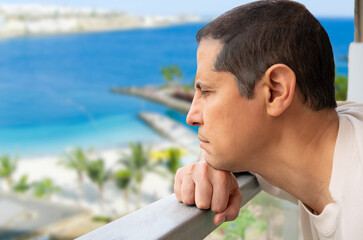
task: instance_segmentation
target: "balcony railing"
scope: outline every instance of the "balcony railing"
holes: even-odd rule
[[[112,222],[78,238],[78,240],[113,239],[171,239],[175,240],[182,239],[202,239],[211,233],[216,227],[213,223],[214,213],[210,210],[201,210],[194,206],[187,206],[178,202],[174,193],[141,209]],[[261,190],[255,177],[247,173],[241,173],[236,175],[239,187],[243,197],[241,207],[254,197]]]

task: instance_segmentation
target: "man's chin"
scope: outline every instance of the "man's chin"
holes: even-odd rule
[[[211,156],[207,154],[206,154],[204,159],[207,164],[208,162],[208,166],[209,165],[213,168],[217,170],[229,171],[233,171],[227,166],[221,161],[216,160],[216,158],[214,158]]]

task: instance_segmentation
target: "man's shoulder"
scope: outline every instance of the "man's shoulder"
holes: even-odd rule
[[[346,101],[344,102],[337,102],[338,107],[336,109],[338,115],[343,116],[341,115],[349,117],[350,116],[357,119],[358,121],[362,121],[363,123],[363,103],[359,103]]]
[[[350,156],[349,160],[352,161],[348,165],[352,168],[351,171],[363,171],[363,107],[363,103],[343,102],[338,104],[337,111],[339,118],[339,128],[338,139],[336,148],[341,152],[345,153],[341,156],[345,159],[345,163],[348,160],[347,156]]]
[[[363,104],[361,103],[349,102],[340,102],[337,107],[336,110],[339,117],[339,127],[341,131],[350,133],[350,135],[354,135],[358,136],[357,141],[361,143],[358,144],[363,148],[363,137],[362,139],[363,133]]]

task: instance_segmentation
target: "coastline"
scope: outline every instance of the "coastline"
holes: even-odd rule
[[[18,5],[0,4],[0,39],[8,39],[26,36],[48,36],[66,34],[75,34],[84,33],[103,32],[136,29],[140,29],[162,27],[191,23],[196,23],[205,21],[207,20],[195,15],[158,16],[144,16],[140,17],[131,15],[124,12],[107,10],[80,8],[74,8],[58,6],[44,5]]]
[[[143,30],[150,29],[165,28],[175,26],[179,26],[188,24],[201,23],[206,22],[204,21],[199,21],[195,22],[186,22],[162,24],[150,26],[142,26],[144,25],[125,27],[120,27],[114,28],[106,27],[102,29],[82,30],[75,31],[61,32],[53,32],[29,33],[25,33],[17,35],[2,35],[0,32],[0,41],[6,40],[10,40],[25,37],[44,37],[63,36],[72,35],[87,34],[108,33],[123,31],[134,30]]]

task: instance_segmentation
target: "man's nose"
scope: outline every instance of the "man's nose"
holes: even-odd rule
[[[193,126],[200,126],[203,122],[202,115],[199,102],[198,101],[194,96],[192,104],[188,113],[186,120],[187,124]]]

